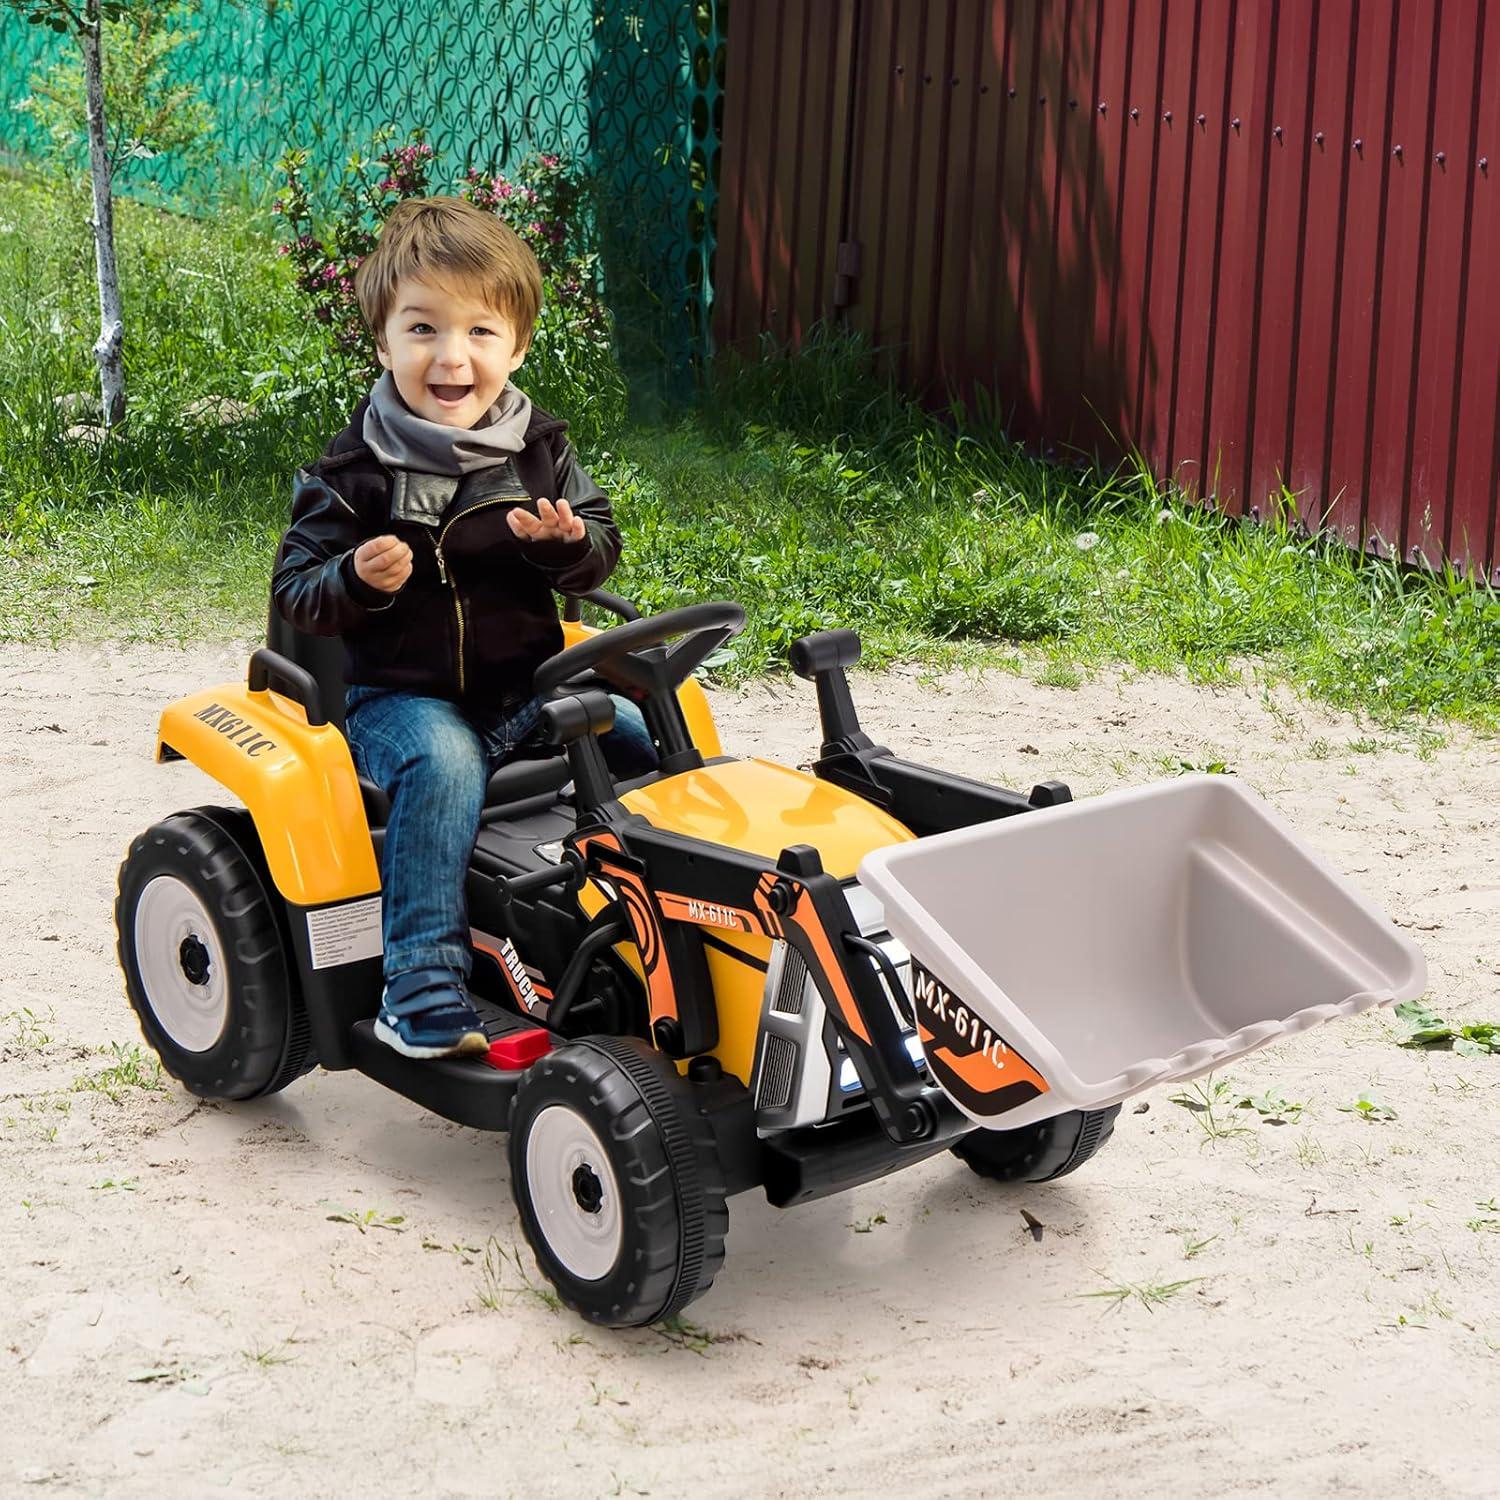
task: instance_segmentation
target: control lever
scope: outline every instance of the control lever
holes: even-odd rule
[[[549,889],[574,890],[581,888],[584,878],[584,860],[572,849],[565,850],[558,866],[515,876],[497,876],[494,880],[495,897],[501,906],[507,906],[524,897],[529,897]]]

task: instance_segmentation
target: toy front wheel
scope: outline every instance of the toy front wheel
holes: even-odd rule
[[[1000,1181],[1045,1182],[1070,1173],[1092,1157],[1109,1139],[1121,1106],[1115,1105],[1098,1111],[1072,1111],[1014,1130],[977,1129],[953,1145],[952,1152],[983,1178]]]
[[[115,912],[119,955],[127,993],[146,1037],[167,1071],[193,1093],[208,1098],[244,1099],[278,1091],[314,1064],[308,1030],[252,819],[241,809],[206,808],[174,814],[135,840],[120,870]]]
[[[674,1314],[708,1289],[722,1260],[728,1220],[725,1187],[712,1136],[676,1070],[643,1043],[624,1038],[592,1037],[564,1046],[536,1062],[518,1088],[510,1126],[509,1153],[513,1192],[526,1235],[541,1267],[565,1303],[590,1321],[609,1327],[643,1326]]]

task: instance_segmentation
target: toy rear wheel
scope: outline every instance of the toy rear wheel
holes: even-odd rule
[[[128,997],[146,1037],[167,1071],[193,1093],[208,1098],[246,1099],[278,1091],[314,1065],[308,1026],[297,992],[283,929],[251,818],[243,809],[205,808],[174,814],[136,839],[120,870],[115,911],[118,953]]]
[[[1068,1174],[1090,1159],[1109,1140],[1121,1106],[1115,1105],[1102,1110],[1069,1112],[1014,1130],[977,1129],[952,1146],[951,1150],[981,1177],[998,1181],[1046,1182]]]
[[[625,1038],[591,1037],[562,1047],[538,1061],[519,1085],[510,1126],[509,1155],[513,1191],[525,1233],[542,1269],[567,1305],[594,1323],[610,1327],[642,1326],[673,1315],[708,1289],[722,1261],[728,1221],[724,1180],[708,1125],[692,1105],[688,1084],[646,1044]]]

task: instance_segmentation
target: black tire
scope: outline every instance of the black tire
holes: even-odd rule
[[[528,1240],[543,1271],[568,1306],[592,1323],[615,1328],[642,1326],[670,1317],[708,1289],[723,1260],[728,1217],[724,1179],[709,1126],[693,1105],[689,1084],[644,1043],[629,1038],[589,1037],[551,1052],[532,1067],[516,1091],[508,1147],[513,1193]]]
[[[128,997],[147,1040],[168,1072],[192,1093],[207,1098],[246,1099],[275,1093],[313,1067],[315,1060],[286,939],[284,910],[269,878],[251,818],[243,809],[206,807],[175,814],[136,839],[120,869],[115,914],[118,953]]]
[[[1098,1111],[1073,1111],[1013,1130],[978,1129],[961,1139],[950,1149],[978,1175],[994,1181],[1045,1182],[1067,1175],[1088,1160],[1110,1139],[1120,1108],[1119,1104]]]

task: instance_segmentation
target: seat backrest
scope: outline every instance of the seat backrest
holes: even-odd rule
[[[312,674],[318,685],[322,708],[329,722],[343,731],[345,727],[345,683],[343,647],[339,638],[315,636],[297,630],[284,619],[272,603],[268,619],[267,644],[271,649]],[[540,758],[521,758],[501,767],[492,775],[485,793],[485,808],[489,809],[542,793],[558,791],[569,779],[568,761],[558,752],[550,749]],[[360,785],[371,827],[383,826],[389,817],[389,802],[384,792],[361,777]]]
[[[343,730],[345,719],[345,684],[343,647],[339,638],[309,635],[298,630],[283,618],[273,602],[270,608],[266,640],[269,648],[311,673],[318,684],[322,708],[329,722]]]

